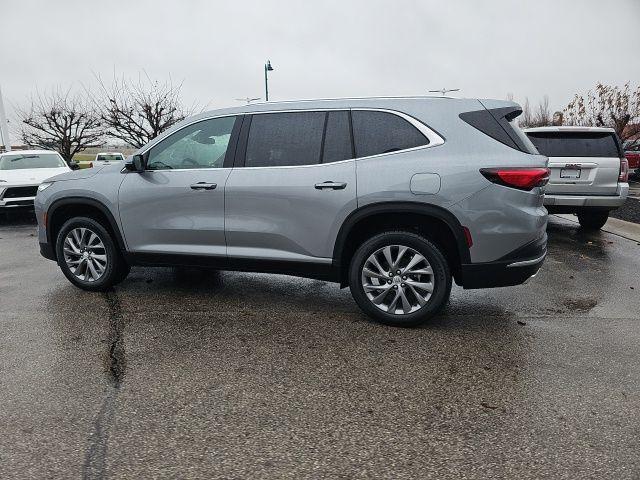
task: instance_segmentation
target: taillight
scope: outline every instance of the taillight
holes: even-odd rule
[[[93,168],[93,162],[90,162],[88,168]]]
[[[547,168],[512,167],[510,168],[486,168],[480,169],[481,174],[490,181],[497,184],[522,190],[529,191],[536,187],[541,187],[547,184],[551,171]]]
[[[619,176],[618,181],[624,183],[628,182],[629,168],[629,164],[627,158],[621,156],[620,161],[620,165]]]

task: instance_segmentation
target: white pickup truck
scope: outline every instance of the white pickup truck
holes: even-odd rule
[[[125,160],[124,154],[117,152],[100,152],[102,153],[97,153],[95,159],[91,163],[90,167],[95,167],[104,165],[108,165],[112,163],[123,161]]]

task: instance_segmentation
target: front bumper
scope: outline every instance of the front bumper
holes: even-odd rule
[[[607,208],[614,209],[623,205],[628,195],[629,189],[628,183],[623,183],[618,186],[617,191],[615,195],[601,196],[593,195],[573,195],[551,194],[545,194],[544,201],[544,206],[579,207],[584,207]]]
[[[0,183],[0,209],[5,208],[33,207],[34,203],[35,195],[19,196],[7,196],[12,189],[24,189],[24,188],[36,190],[39,185],[27,184],[28,185],[12,184],[8,185],[5,183]],[[33,192],[24,192],[28,194]]]
[[[465,289],[489,288],[510,286],[523,284],[537,273],[543,263],[547,253],[547,236],[546,232],[543,236],[529,243],[500,259],[496,261],[461,265],[460,279],[455,281]]]

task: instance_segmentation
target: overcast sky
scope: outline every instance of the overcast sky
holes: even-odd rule
[[[10,116],[14,105],[26,104],[31,93],[57,86],[82,88],[95,82],[94,73],[107,80],[116,74],[136,77],[143,70],[153,78],[183,83],[182,95],[186,103],[210,108],[237,105],[236,97],[264,97],[263,64],[269,58],[275,70],[270,75],[270,100],[351,96],[422,94],[434,88],[460,88],[459,96],[504,98],[511,92],[517,101],[537,100],[548,93],[552,108],[562,108],[577,91],[584,91],[599,81],[618,84],[640,81],[639,38],[640,0],[517,0],[436,0],[244,1],[39,0],[0,0],[0,82]]]

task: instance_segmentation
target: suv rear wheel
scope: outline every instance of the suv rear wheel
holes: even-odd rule
[[[120,282],[128,275],[130,268],[123,259],[110,233],[97,221],[88,217],[75,217],[65,222],[58,234],[56,242],[56,255],[58,263],[63,273],[73,284],[82,289],[92,291],[103,291]]]
[[[587,230],[598,230],[602,228],[608,220],[609,212],[607,211],[585,211],[577,213],[578,220],[581,227]]]
[[[425,238],[411,232],[387,232],[375,236],[363,243],[357,250],[351,261],[349,273],[349,283],[351,292],[356,302],[363,311],[376,320],[389,325],[398,326],[414,326],[424,323],[436,314],[449,298],[452,282],[451,274],[447,261],[438,247]]]

